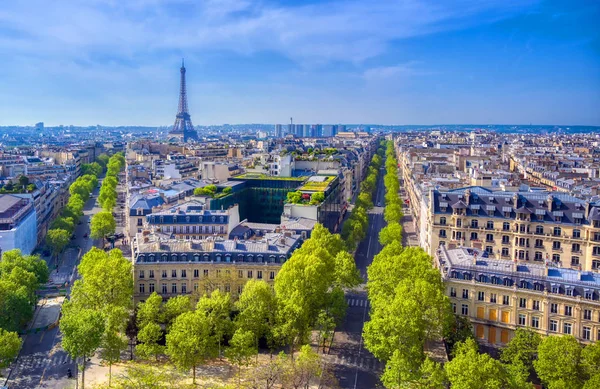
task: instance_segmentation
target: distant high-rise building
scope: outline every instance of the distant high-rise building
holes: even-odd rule
[[[283,126],[280,124],[276,124],[275,127],[275,137],[279,138],[283,137]]]
[[[39,122],[35,124],[35,129],[40,131],[44,130],[44,124],[43,122]]]
[[[304,137],[310,137],[314,135],[311,132],[311,125],[305,124],[304,126],[303,124],[302,135]]]
[[[197,133],[194,129],[188,109],[186,85],[186,80],[185,76],[186,70],[184,66],[183,59],[180,71],[181,74],[180,79],[180,93],[179,98],[178,111],[174,125],[169,134],[170,139],[174,138],[184,142],[197,139]]]

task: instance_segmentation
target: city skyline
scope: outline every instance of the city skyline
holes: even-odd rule
[[[445,7],[425,1],[380,2],[367,6],[360,2],[259,2],[212,1],[198,5],[182,1],[140,1],[124,5],[116,3],[75,4],[62,2],[49,6],[40,1],[27,18],[18,17],[26,11],[21,4],[4,4],[0,13],[0,54],[6,59],[0,66],[0,125],[32,125],[40,120],[47,124],[167,126],[172,120],[178,94],[178,68],[182,57],[186,58],[191,115],[198,126],[231,123],[287,123],[292,115],[295,123],[450,124],[473,123],[485,124],[600,125],[599,29],[592,22],[600,16],[600,7],[593,2],[530,1],[459,1]],[[66,23],[58,17],[65,14],[74,16]]]

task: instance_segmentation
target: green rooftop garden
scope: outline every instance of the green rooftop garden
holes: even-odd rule
[[[298,190],[303,191],[311,191],[315,192],[319,191],[321,192],[325,191],[330,184],[337,176],[312,176],[309,180],[304,183]]]

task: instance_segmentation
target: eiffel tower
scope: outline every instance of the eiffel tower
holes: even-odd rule
[[[180,89],[178,111],[174,125],[169,134],[169,139],[175,139],[180,141],[187,142],[190,140],[197,140],[197,133],[194,129],[188,109],[186,86],[186,80],[185,76],[186,70],[182,59],[182,65],[180,71],[181,75],[180,82]]]

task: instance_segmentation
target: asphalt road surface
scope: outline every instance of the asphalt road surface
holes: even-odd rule
[[[11,389],[55,388],[61,389],[75,385],[75,379],[67,380],[67,369],[71,369],[74,376],[77,371],[76,364],[60,346],[62,336],[57,326],[51,329],[33,334],[26,335],[21,352],[11,371],[6,385]],[[92,215],[101,211],[101,209],[96,202],[99,189],[94,189],[94,198],[89,199],[84,208],[84,215],[81,219],[81,223],[74,228],[76,237],[72,244],[75,248],[66,251],[57,269],[52,269],[53,273],[51,278],[59,283],[76,278],[76,272],[75,268],[79,262],[78,250],[80,247],[82,255],[91,249],[93,243],[91,239],[84,238],[83,234],[89,234],[89,226],[88,221]],[[57,292],[50,289],[45,293]]]
[[[366,292],[363,285],[354,292],[346,295],[348,308],[345,320],[330,351],[329,361],[332,365],[333,371],[339,382],[341,388],[348,389],[361,389],[384,388],[379,379],[385,365],[380,362],[369,352],[364,347],[362,335],[364,323],[368,318],[369,307]],[[369,224],[367,236],[359,245],[355,255],[356,265],[366,283],[367,276],[366,269],[372,261],[374,256],[380,252],[381,248],[378,237],[379,232],[386,224],[383,217],[385,190],[383,179],[385,172],[385,159],[377,181],[377,190],[373,200],[375,207],[368,212]]]

